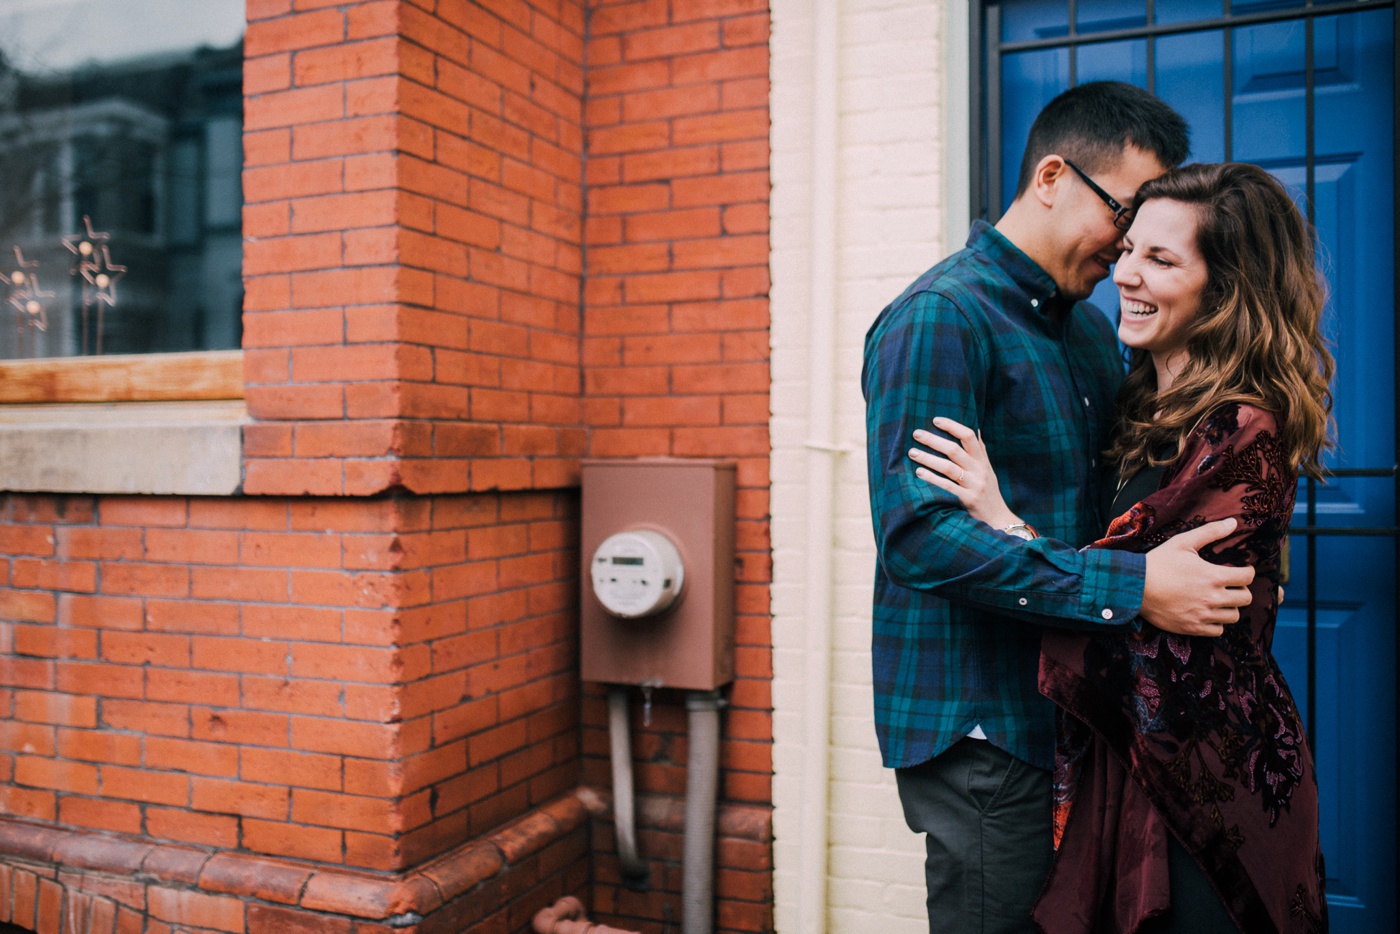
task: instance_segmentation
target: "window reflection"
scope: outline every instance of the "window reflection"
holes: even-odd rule
[[[241,310],[241,169],[243,0],[6,0],[0,7],[0,358],[39,357],[237,348]]]

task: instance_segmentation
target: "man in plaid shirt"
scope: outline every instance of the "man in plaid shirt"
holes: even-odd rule
[[[894,768],[907,823],[927,836],[926,874],[931,932],[1031,931],[1029,913],[1050,866],[1054,706],[1036,690],[1041,626],[1122,626],[1141,616],[1164,629],[1190,635],[1218,635],[1248,601],[1253,570],[1208,565],[1194,550],[1229,533],[1234,522],[1212,524],[1172,540],[1146,556],[1110,550],[1077,551],[1101,535],[1106,523],[1098,513],[1099,453],[1105,448],[1124,367],[1113,330],[1101,312],[1083,302],[1117,259],[1137,187],[1183,161],[1189,149],[1186,123],[1169,106],[1138,87],[1101,81],[1069,90],[1046,106],[1031,129],[1014,202],[995,227],[976,222],[965,248],[926,272],[880,314],[867,335],[862,381],[867,403],[869,482],[878,552],[872,638],[876,726],[885,765]],[[933,416],[946,416],[981,431],[1009,505],[1030,524],[1002,530],[971,520],[953,495],[916,478],[907,454],[915,428],[930,429]]]

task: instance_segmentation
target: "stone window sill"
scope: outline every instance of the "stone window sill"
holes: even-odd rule
[[[0,489],[17,492],[117,494],[229,495],[241,489],[242,455],[242,427],[249,421],[243,399],[149,402],[20,404],[0,405]]]

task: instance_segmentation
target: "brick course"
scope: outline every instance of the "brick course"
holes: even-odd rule
[[[6,653],[0,660],[6,706],[0,767],[13,785],[6,810],[11,814],[147,836],[376,869],[400,870],[444,851],[453,834],[476,835],[576,783],[578,694],[574,672],[575,496],[546,493],[356,503],[280,500],[280,528],[272,527],[268,500],[256,501],[255,529],[227,529],[231,515],[186,499],[4,497],[0,517],[11,531],[3,560],[12,568],[16,550],[53,547],[55,566],[66,566],[70,542],[102,568],[93,581],[61,590],[6,590],[8,594],[44,597],[25,618],[0,622]],[[73,589],[123,595],[117,615],[59,613]],[[513,581],[520,561],[530,561],[531,573]],[[172,808],[190,814],[187,824],[173,818]]]
[[[231,498],[10,495],[0,497],[0,780],[1,920],[63,931],[388,931],[362,899],[436,896],[421,931],[524,931],[534,909],[565,893],[581,894],[597,919],[654,932],[680,913],[680,823],[687,745],[682,696],[661,691],[649,725],[634,717],[642,842],[656,888],[644,898],[620,887],[606,815],[538,818],[578,787],[609,785],[602,689],[577,682],[578,458],[666,455],[737,460],[737,676],[724,717],[716,919],[719,931],[771,931],[771,732],[768,491],[767,4],[750,0],[510,0],[249,0],[245,54],[244,367],[248,410],[242,495]]]

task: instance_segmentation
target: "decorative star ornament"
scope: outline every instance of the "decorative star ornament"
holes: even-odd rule
[[[100,303],[113,308],[117,303],[116,283],[128,271],[126,266],[112,263],[109,249],[105,244],[95,251],[93,261],[81,263],[81,275],[85,281],[84,290],[84,304]]]
[[[6,272],[0,270],[0,280],[9,286],[8,304],[16,310],[21,328],[27,325],[46,332],[48,300],[54,298],[54,293],[40,289],[37,272],[39,261],[26,261],[19,246],[14,246],[16,268]]]
[[[78,274],[86,267],[96,261],[96,255],[100,244],[102,249],[106,249],[106,244],[110,239],[110,233],[94,231],[89,215],[83,215],[85,231],[62,238],[63,245],[77,257],[77,266],[72,270],[73,274]]]
[[[9,272],[0,271],[0,282],[17,287],[22,285],[31,274],[28,270],[36,270],[39,265],[38,261],[29,261],[24,259],[20,246],[13,246],[15,257],[15,268]]]

